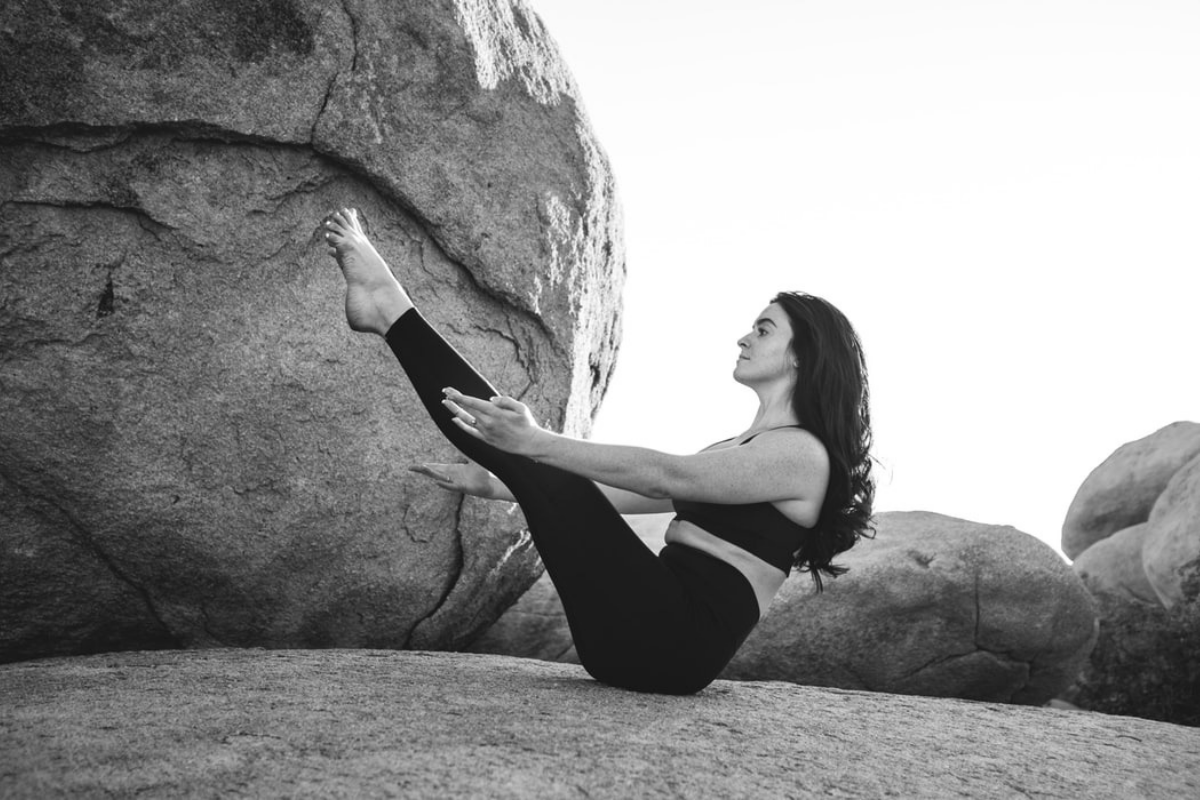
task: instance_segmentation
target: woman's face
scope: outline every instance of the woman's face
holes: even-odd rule
[[[741,351],[734,372],[734,380],[747,385],[756,385],[779,381],[786,381],[794,379],[796,368],[791,348],[793,332],[787,315],[777,304],[772,303],[761,312],[754,323],[751,332],[739,339],[737,343]]]

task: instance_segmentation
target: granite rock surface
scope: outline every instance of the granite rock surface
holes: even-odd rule
[[[695,697],[636,694],[595,683],[577,666],[491,656],[420,652],[211,650],[186,652],[126,653],[0,665],[0,694],[11,699],[0,719],[0,795],[10,798],[101,796],[407,797],[570,798],[764,797],[783,798],[1185,798],[1200,794],[1200,730],[1118,716],[791,685],[718,681]]]
[[[501,389],[526,401],[550,427],[584,435],[609,379],[618,345],[623,261],[619,213],[611,173],[580,105],[577,90],[544,27],[523,0],[428,2],[281,0],[119,0],[11,1],[0,11],[0,314],[0,660],[127,648],[237,646],[454,648],[488,626],[540,573],[523,521],[511,508],[450,496],[405,471],[412,462],[457,458],[432,427],[385,345],[345,330],[339,270],[310,236],[324,213],[347,204],[362,208],[378,246],[427,316]]]

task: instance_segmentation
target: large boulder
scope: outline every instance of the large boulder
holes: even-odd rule
[[[816,595],[803,577],[788,581],[768,612],[724,673],[731,678],[761,680],[777,679],[812,685],[1041,705],[1073,683],[1095,641],[1095,605],[1081,581],[1053,550],[1035,538],[1010,527],[975,523],[927,512],[890,512],[876,516],[877,533],[839,558],[850,573],[827,583],[825,592]]]
[[[0,7],[0,447],[0,660],[133,647],[241,645],[452,648],[476,636],[537,577],[540,567],[519,513],[441,492],[405,470],[413,461],[457,458],[432,427],[385,345],[346,330],[338,269],[310,236],[328,210],[349,204],[362,208],[381,250],[428,316],[503,390],[523,398],[552,427],[585,434],[613,367],[619,332],[623,255],[613,181],[565,68],[541,23],[522,0],[435,3],[387,0],[185,0],[72,0],[52,4],[15,0]]]
[[[127,653],[0,666],[0,693],[7,701],[0,722],[0,795],[7,797],[173,797],[620,798],[1004,798],[1190,798],[1200,793],[1200,750],[1194,729],[1124,717],[763,683],[717,682],[697,696],[653,695],[614,689],[592,681],[576,666],[490,656],[416,652],[211,650],[204,652]]]
[[[1153,507],[1143,548],[1142,557],[1148,579],[1160,601],[1168,608],[1181,603],[1200,602],[1200,455],[1192,460],[1176,473]]]
[[[1113,594],[1132,602],[1159,604],[1158,598],[1146,574],[1142,556],[1143,547],[1149,527],[1147,522],[1127,528],[1096,543],[1083,552],[1071,565],[1092,594]]]
[[[1169,425],[1141,439],[1122,445],[1090,473],[1078,490],[1069,508],[1062,528],[1061,547],[1068,558],[1074,559],[1095,543],[1114,533],[1147,520],[1156,501],[1176,471],[1200,453],[1200,423],[1180,421]]]

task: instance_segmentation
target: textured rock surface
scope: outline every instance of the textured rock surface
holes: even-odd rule
[[[1074,559],[1096,542],[1116,532],[1147,520],[1154,503],[1175,472],[1200,452],[1200,422],[1175,422],[1148,436],[1121,446],[1090,474],[1080,487],[1068,510],[1062,530],[1061,547],[1068,558]]]
[[[0,719],[0,794],[11,798],[115,795],[296,797],[632,797],[1065,798],[1193,798],[1200,790],[1200,731],[1125,717],[762,683],[718,682],[695,697],[673,697],[625,692],[590,681],[579,667],[489,656],[359,651],[209,651],[120,654],[0,666],[0,692],[13,699]]]
[[[1034,704],[1045,702],[1072,684],[1095,638],[1095,612],[1088,592],[1069,567],[1049,547],[1012,528],[983,525],[923,512],[879,514],[877,538],[862,542],[839,560],[852,569],[847,575],[828,583],[825,594],[813,595],[807,575],[790,578],[767,614],[723,675],[742,680],[782,680],[811,685]],[[473,646],[474,651],[574,661],[569,632],[552,584],[544,577]],[[655,539],[650,529],[642,538]]]
[[[338,270],[308,238],[325,211],[349,203],[363,208],[382,250],[425,311],[501,388],[528,401],[551,426],[584,433],[615,360],[623,261],[612,179],[552,42],[524,3],[277,0],[69,1],[50,5],[14,0],[0,11],[0,298],[0,660],[127,647],[212,645],[454,647],[488,625],[536,576],[538,567],[518,514],[428,489],[404,470],[412,461],[455,457],[428,423],[385,346],[345,331]]]
[[[1159,600],[1145,572],[1142,557],[1142,551],[1148,529],[1147,522],[1127,528],[1100,541],[1090,547],[1075,559],[1072,566],[1092,594],[1104,593],[1115,594],[1128,600],[1159,605]]]
[[[505,655],[575,664],[580,663],[558,593],[547,572],[543,572],[540,578],[480,636],[463,649],[466,653]]]
[[[1178,471],[1158,499],[1151,513],[1142,553],[1146,574],[1160,601],[1168,608],[1184,602],[1200,602],[1200,455]]]
[[[1100,612],[1099,638],[1077,683],[1064,695],[1065,699],[1081,708],[1182,724],[1200,728],[1200,603],[1183,603],[1168,609],[1158,604],[1131,600],[1110,591],[1096,595]]]
[[[1046,703],[1074,681],[1095,641],[1095,609],[1083,583],[1050,547],[1011,527],[979,524],[927,512],[895,512],[878,515],[876,539],[863,541],[839,560],[851,569],[847,576],[828,582],[825,593],[814,595],[806,579],[790,580],[727,670],[726,677],[749,679],[782,679],[812,685],[1030,704]]]
[[[559,597],[548,573],[544,573],[486,632],[464,649],[474,653],[506,655],[570,663],[580,663]],[[630,515],[625,519],[653,552],[659,552],[665,544],[664,535],[667,526],[674,514]]]

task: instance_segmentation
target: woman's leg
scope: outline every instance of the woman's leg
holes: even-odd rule
[[[414,308],[400,317],[385,336],[432,419],[445,436],[469,458],[495,474],[512,491],[526,517],[535,544],[560,595],[582,663],[597,677],[611,683],[624,683],[623,676],[639,662],[649,660],[653,651],[672,637],[654,620],[680,613],[682,601],[673,575],[635,534],[591,480],[496,449],[459,429],[442,403],[442,387],[453,386],[468,395],[490,397],[498,393]]]
[[[363,232],[353,211],[343,210],[324,222],[325,233],[347,280],[346,313],[352,329],[383,334],[407,372],[435,424],[466,455],[496,475],[512,490],[526,515],[535,544],[560,595],[583,665],[598,679],[632,688],[672,692],[698,691],[721,667],[697,656],[695,649],[710,641],[715,632],[695,599],[708,588],[655,556],[633,532],[595,485],[585,478],[501,451],[459,430],[441,403],[443,387],[452,386],[469,395],[491,397],[496,390],[425,322]],[[722,565],[733,574],[735,591],[748,596],[754,606],[753,593],[733,567]],[[692,666],[702,660],[709,662],[698,674]]]

